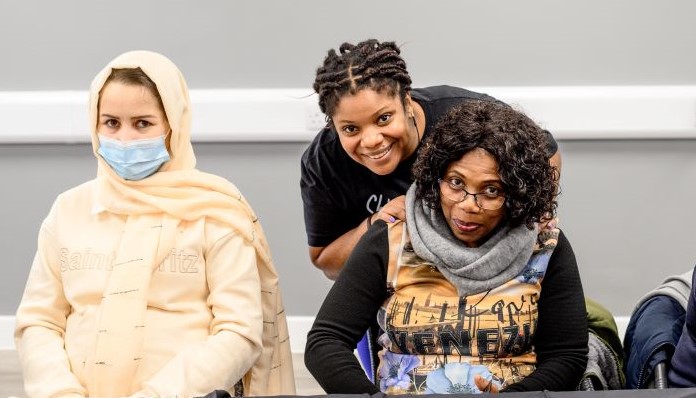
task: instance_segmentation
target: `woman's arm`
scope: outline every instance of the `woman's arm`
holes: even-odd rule
[[[326,277],[332,280],[336,280],[346,261],[360,239],[364,235],[368,228],[368,220],[359,224],[355,228],[348,231],[325,247],[309,247],[309,253],[310,259],[314,265],[324,273]]]
[[[565,235],[561,232],[555,249],[542,282],[542,288],[538,304],[539,316],[534,341],[535,352],[537,356],[537,367],[534,373],[520,382],[510,386],[504,391],[534,391],[549,390],[554,391],[575,390],[587,364],[588,338],[587,317],[583,291],[575,257],[571,246]]]
[[[315,266],[321,269],[329,279],[335,280],[348,258],[360,239],[365,233],[370,225],[378,220],[382,220],[388,223],[392,223],[398,220],[405,220],[405,195],[401,195],[389,201],[377,212],[373,214],[354,228],[343,235],[325,247],[310,247],[309,251],[311,259]]]
[[[189,347],[176,355],[156,374],[143,384],[144,389],[133,396],[140,394],[162,396],[202,396],[216,389],[229,389],[246,374],[256,361],[262,351],[262,336],[263,324],[260,283],[256,260],[256,250],[237,233],[229,233],[213,244],[206,254],[206,276],[210,292],[207,298],[207,303],[211,308],[214,317],[209,327],[210,335],[206,341]]]
[[[60,268],[52,259],[51,253],[57,253],[52,232],[46,221],[42,224],[38,240],[38,249],[34,259],[21,303],[16,315],[15,341],[23,373],[25,391],[29,397],[48,397],[52,396],[71,397],[85,397],[87,392],[71,371],[71,366],[64,347],[65,343],[64,339],[67,317],[72,309],[64,294]]]
[[[348,259],[344,268],[325,299],[312,327],[308,334],[305,352],[305,365],[326,392],[330,394],[337,393],[348,394],[379,393],[379,388],[368,379],[354,354],[357,344],[376,317],[378,311],[387,296],[386,287],[386,268],[388,261],[388,241],[387,224],[378,221],[361,239]]]
[[[355,198],[350,196],[360,194],[343,185],[357,182],[353,179],[361,180],[359,176],[340,174],[351,169],[338,166],[335,170],[326,165],[331,163],[354,162],[344,155],[335,160],[335,150],[345,152],[340,146],[333,151],[331,145],[318,144],[315,140],[302,156],[300,186],[303,208],[305,226],[308,239],[309,255],[311,262],[331,280],[335,280],[357,243],[366,231],[368,226],[379,219],[389,222],[396,220],[405,220],[405,197],[401,196],[392,199],[375,213],[367,217],[368,209],[356,210],[353,205]],[[332,134],[327,130],[322,130],[319,135]]]

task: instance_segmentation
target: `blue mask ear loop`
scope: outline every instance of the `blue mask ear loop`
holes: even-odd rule
[[[170,145],[170,141],[173,131],[171,127],[170,127],[168,131],[164,136],[164,139],[165,147],[171,158],[172,153]]]
[[[170,142],[173,131],[170,125],[168,132],[164,134],[164,143],[165,149],[169,155],[169,159],[160,166],[160,170],[163,165],[171,160],[173,156],[172,153]],[[165,120],[166,118],[166,113],[165,115]]]

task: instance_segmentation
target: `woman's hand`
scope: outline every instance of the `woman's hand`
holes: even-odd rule
[[[393,199],[388,202],[381,208],[375,213],[371,217],[370,221],[370,225],[379,219],[383,220],[388,223],[393,223],[397,220],[405,221],[406,217],[405,208],[405,195],[401,195]]]
[[[558,228],[557,227],[559,223],[559,219],[558,217],[554,217],[550,215],[544,215],[546,216],[542,217],[538,225],[538,231],[552,230],[556,228]]]
[[[498,393],[499,389],[497,385],[492,380],[485,380],[481,375],[476,375],[474,380],[476,385],[479,389],[481,391],[485,393]]]

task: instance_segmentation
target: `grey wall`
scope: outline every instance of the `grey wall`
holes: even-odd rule
[[[194,2],[179,0],[70,1],[0,0],[0,90],[86,90],[93,75],[109,60],[122,51],[141,48],[164,52],[182,68],[191,88],[310,87],[314,72],[328,49],[344,41],[354,41],[373,36],[400,42],[416,85],[443,83],[465,86],[530,85],[696,85],[696,26],[691,19],[696,12],[695,1],[592,0],[579,2],[537,1],[387,1],[357,0],[352,2],[267,0]],[[696,141],[561,141],[564,163],[561,223],[576,250],[586,291],[619,315],[628,315],[636,299],[667,275],[687,271],[694,263],[693,235],[696,170]],[[329,284],[307,259],[299,191],[299,157],[306,143],[249,144],[196,144],[200,169],[225,176],[241,188],[261,218],[280,272],[290,315],[314,315]],[[14,314],[33,255],[38,227],[56,194],[95,175],[95,162],[87,145],[0,145],[0,248],[4,260],[0,269],[0,315]]]
[[[183,70],[191,87],[310,87],[314,71],[328,50],[342,43],[373,37],[401,43],[413,77],[419,85],[447,82],[468,86],[513,85],[585,85],[696,84],[696,56],[693,51],[696,40],[696,26],[693,22],[696,4],[689,0],[596,0],[574,1],[540,0],[515,1],[443,0],[354,0],[349,2],[320,0],[210,0],[193,2],[189,0],[114,1],[96,0],[0,0],[0,90],[31,89],[83,89],[102,66],[120,52],[135,49],[151,49],[165,53]]]
[[[696,262],[693,227],[696,222],[696,212],[693,205],[696,201],[696,191],[693,183],[696,179],[696,140],[676,141],[610,141],[562,142],[561,148],[564,159],[559,215],[561,226],[573,245],[579,265],[586,294],[605,304],[617,315],[629,315],[638,299],[668,276],[692,270]]]

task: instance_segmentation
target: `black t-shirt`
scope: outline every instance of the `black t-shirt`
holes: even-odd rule
[[[354,228],[371,214],[375,213],[391,199],[405,194],[413,180],[411,170],[416,158],[418,150],[402,162],[391,174],[383,176],[374,174],[366,167],[352,160],[342,147],[337,132],[330,126],[326,126],[315,138],[303,154],[301,161],[301,191],[304,209],[305,225],[309,247],[325,247],[348,231]],[[423,108],[426,122],[422,139],[426,138],[443,116],[455,105],[471,100],[499,101],[487,95],[452,86],[436,86],[411,90],[411,98]],[[555,153],[557,148],[554,138],[549,134],[550,153]]]

